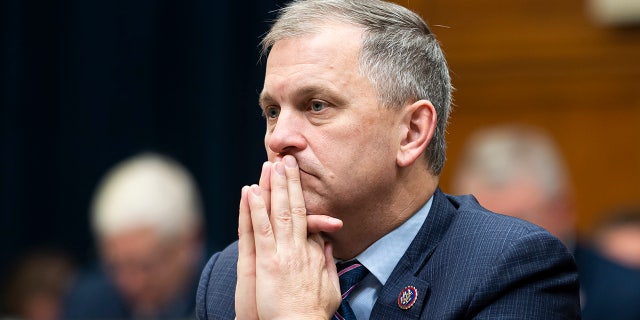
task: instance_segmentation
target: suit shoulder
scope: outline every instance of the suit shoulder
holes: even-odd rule
[[[480,205],[472,195],[456,196],[447,195],[447,198],[457,210],[456,219],[454,219],[452,228],[472,229],[474,231],[468,234],[483,237],[486,239],[504,240],[506,238],[515,238],[524,237],[528,235],[534,234],[538,237],[547,238],[556,238],[544,229],[534,224],[524,220],[490,211]]]
[[[447,196],[447,201],[442,207],[450,218],[445,232],[423,270],[422,277],[429,282],[432,295],[429,303],[436,314],[441,305],[445,311],[457,310],[457,318],[492,317],[542,319],[560,319],[557,315],[565,312],[572,320],[579,312],[578,286],[576,267],[571,253],[559,240],[542,228],[526,221],[491,212],[480,206],[473,196]]]
[[[196,298],[196,313],[197,319],[219,319],[234,318],[234,306],[238,251],[237,242],[234,242],[222,251],[214,254],[207,263],[201,275]]]
[[[572,255],[562,242],[543,228],[526,221],[512,217],[492,212],[484,208],[471,196],[446,196],[455,209],[455,216],[452,220],[439,246],[438,250],[446,252],[465,252],[465,255],[456,255],[455,260],[462,260],[466,263],[472,262],[476,268],[494,268],[497,261],[504,259],[506,254],[510,255],[509,259],[516,259],[544,255],[560,257],[564,259],[572,259]]]
[[[235,284],[236,269],[238,254],[237,240],[236,241],[223,250],[212,255],[203,270],[201,277],[200,283],[209,282],[215,278],[224,280],[232,277]]]

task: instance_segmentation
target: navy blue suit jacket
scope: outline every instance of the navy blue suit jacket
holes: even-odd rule
[[[543,229],[524,221],[490,212],[481,207],[472,196],[448,196],[437,190],[426,221],[383,287],[371,313],[370,319],[580,319],[579,287],[576,266],[571,254],[562,243]],[[211,257],[202,274],[197,294],[196,313],[198,319],[234,319],[234,301],[236,277],[237,242]],[[405,311],[398,306],[398,297],[405,286],[414,286],[418,293],[416,303]]]

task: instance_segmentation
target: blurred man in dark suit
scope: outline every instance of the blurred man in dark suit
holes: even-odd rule
[[[134,157],[119,164],[108,173],[97,189],[92,210],[92,225],[98,244],[102,268],[79,279],[68,299],[65,319],[128,319],[132,318],[175,319],[193,317],[194,299],[198,278],[202,265],[204,250],[200,196],[194,180],[187,170],[174,160],[158,154],[146,153]]]
[[[580,279],[583,316],[585,320],[615,319],[620,320],[640,319],[640,263],[640,213],[632,210],[622,215],[616,214],[600,226],[593,239],[577,239],[572,185],[562,153],[550,136],[540,128],[512,124],[481,128],[473,133],[465,144],[452,184],[454,193],[473,193],[482,205],[491,210],[523,219],[541,226],[560,238],[571,250],[577,261]]]
[[[592,238],[586,246],[580,247],[576,254],[576,258],[579,265],[580,280],[583,293],[583,319],[588,320],[603,320],[607,319],[626,320],[633,320],[640,319],[640,255],[640,208],[631,207],[612,211],[598,226]]]

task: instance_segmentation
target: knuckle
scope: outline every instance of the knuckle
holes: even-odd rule
[[[295,207],[291,209],[291,213],[292,215],[301,216],[306,216],[306,208],[304,207]]]
[[[273,234],[273,230],[270,223],[264,223],[259,225],[258,229],[261,234],[265,236],[272,236]]]
[[[290,221],[291,219],[291,211],[290,211],[287,209],[280,209],[282,210],[278,210],[276,216],[279,220],[284,221]]]
[[[287,175],[287,180],[291,183],[300,183],[300,176],[298,175]]]

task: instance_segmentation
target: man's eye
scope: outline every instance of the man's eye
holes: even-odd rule
[[[279,115],[280,111],[278,108],[274,107],[266,107],[264,111],[264,115],[266,118],[273,119],[277,118]]]
[[[318,112],[326,108],[327,106],[328,105],[324,102],[320,101],[312,101],[311,104],[310,109],[315,112]]]

